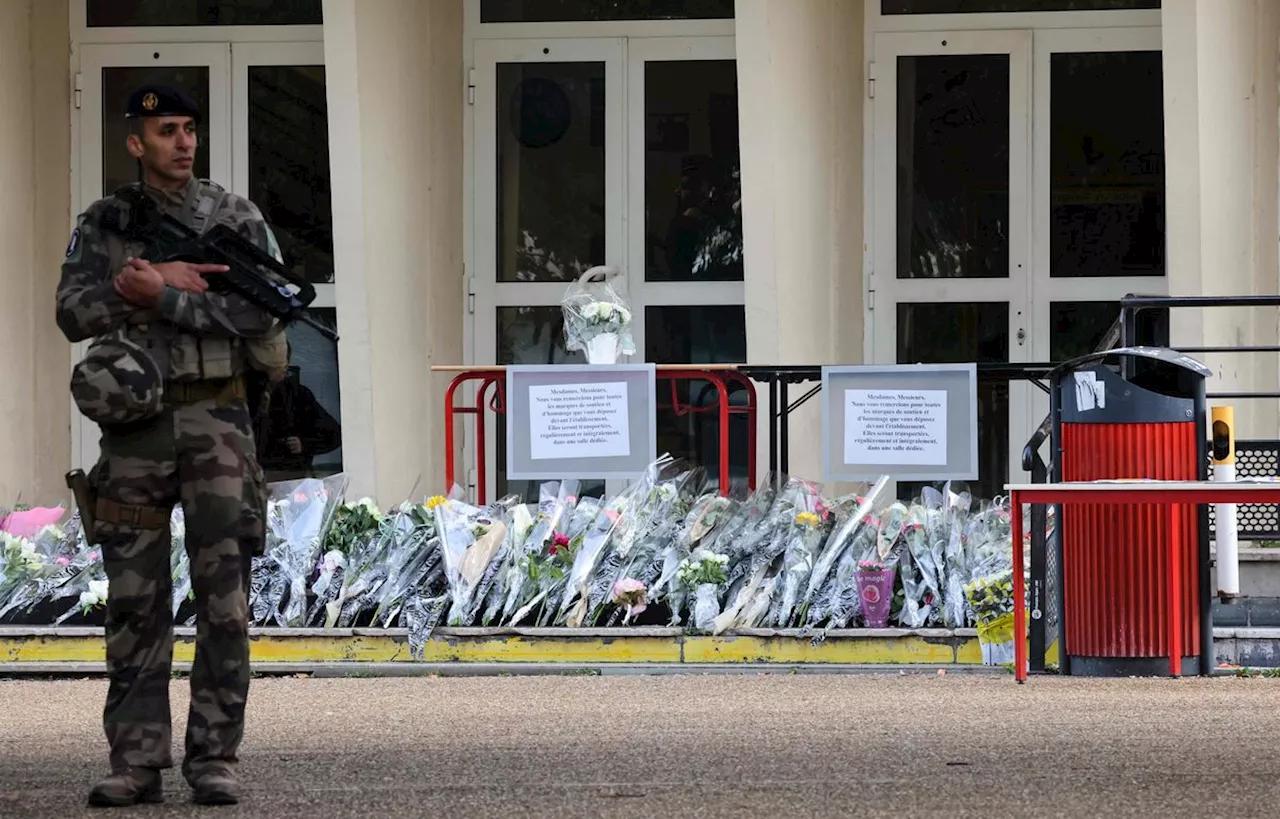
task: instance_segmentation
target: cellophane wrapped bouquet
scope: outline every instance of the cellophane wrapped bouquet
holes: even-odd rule
[[[819,483],[766,475],[756,490],[723,496],[708,486],[704,471],[694,463],[664,455],[616,495],[583,498],[578,480],[546,481],[529,501],[513,495],[485,505],[469,503],[460,487],[383,510],[369,498],[347,499],[345,475],[271,485],[265,554],[253,560],[250,595],[251,626],[405,628],[412,657],[421,657],[436,627],[608,627],[666,625],[712,634],[754,629],[795,629],[818,640],[829,631],[877,625],[917,628],[977,628],[985,662],[1003,664],[1012,658],[1012,550],[1008,503],[977,500],[960,484],[929,487],[910,502],[889,496],[887,477],[840,497],[828,497]],[[19,532],[0,531],[0,622],[54,622],[100,615],[109,593],[100,553],[86,543],[77,518],[57,509],[38,521],[18,516]],[[190,625],[193,619],[182,507],[175,507],[170,524],[174,616]]]
[[[563,315],[566,350],[583,352],[589,364],[616,364],[622,355],[631,355],[636,352],[631,328],[633,319],[632,312],[623,293],[622,277],[615,267],[598,266],[590,269],[568,287],[561,303]]]
[[[1011,533],[1011,518],[1008,508],[994,503],[974,519],[969,530],[969,543],[972,548],[970,560],[970,581],[963,586],[970,614],[976,624],[984,665],[1001,665],[1013,663],[1015,646],[1013,574]]]

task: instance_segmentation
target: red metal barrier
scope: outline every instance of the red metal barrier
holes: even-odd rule
[[[1107,658],[1165,657],[1169,655],[1171,613],[1181,625],[1181,644],[1185,656],[1198,657],[1200,642],[1197,517],[1196,506],[1180,505],[1175,512],[1157,506],[1116,503],[1075,503],[1063,506],[1063,589],[1066,611],[1066,645],[1071,656]],[[1062,482],[1136,478],[1171,481],[1196,481],[1199,448],[1197,424],[1191,423],[1098,424],[1062,423]],[[1169,577],[1176,577],[1181,600],[1171,599]],[[1168,545],[1174,539],[1179,545],[1174,566]]]
[[[754,491],[756,484],[757,426],[756,415],[758,405],[754,382],[729,365],[657,365],[655,374],[658,381],[671,381],[672,404],[659,406],[674,411],[677,416],[717,411],[719,423],[719,492],[727,496],[729,489],[729,417],[736,414],[745,415],[748,431],[748,487]],[[445,490],[455,482],[455,415],[473,415],[476,420],[477,503],[486,504],[487,461],[484,415],[486,405],[497,415],[505,414],[506,369],[501,366],[458,367],[454,366],[433,366],[432,371],[457,373],[447,389],[445,399]],[[680,403],[676,387],[677,381],[708,381],[715,389],[716,403],[704,407]],[[457,405],[455,400],[458,389],[469,382],[478,382],[474,402],[471,406]],[[748,403],[740,408],[729,404],[729,389],[732,384],[744,387]]]

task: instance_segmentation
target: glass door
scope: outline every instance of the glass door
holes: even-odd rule
[[[869,288],[874,362],[886,363],[1023,362],[1030,360],[1030,94],[1031,36],[1026,31],[884,34],[875,40],[873,265]],[[970,483],[975,496],[990,498],[1003,492],[1003,484],[1020,473],[1020,452],[1028,436],[1028,385],[1019,381],[980,379],[978,393],[979,480]],[[902,482],[896,487],[901,498],[918,494],[921,484]]]
[[[586,363],[580,352],[566,352],[560,303],[568,284],[594,265],[615,265],[629,277],[623,212],[626,200],[624,121],[626,87],[624,83],[625,43],[621,38],[566,40],[478,41],[475,60],[475,252],[471,286],[474,302],[475,364],[533,364]],[[505,426],[491,414],[486,417],[487,469],[497,494],[516,492],[527,498],[536,498],[538,481],[506,482]],[[601,495],[606,483],[585,481],[580,493]]]
[[[1119,313],[1118,299],[1127,293],[1166,295],[1165,165],[1161,36],[1157,28],[1094,30],[1062,30],[1037,33],[1035,48],[1035,233],[1033,318],[1035,359],[1060,361],[1092,351]],[[1168,343],[1161,330],[1139,325],[1146,343]],[[1048,410],[1047,395],[1033,395],[1033,416],[1042,420]]]
[[[309,311],[312,317],[336,330],[337,324],[327,100],[323,42],[289,42],[235,44],[232,49],[233,175],[231,190],[255,202],[272,228],[286,266],[315,286],[317,296]],[[338,347],[306,324],[294,323],[287,329],[290,351],[290,374],[273,395],[273,410],[258,431],[264,471],[270,481],[285,481],[307,476],[325,476],[343,470]]]
[[[196,101],[205,115],[198,129],[199,142],[194,171],[195,175],[231,184],[230,95],[230,46],[226,44],[180,44],[114,45],[85,45],[80,52],[81,110],[79,120],[79,157],[76,214],[119,187],[138,180],[137,164],[126,151],[127,126],[123,111],[132,89],[144,83],[164,83],[184,90]],[[80,414],[72,404],[73,450],[85,470],[97,461],[99,447],[97,426]],[[72,345],[73,362],[81,358],[88,343]]]
[[[628,41],[628,204],[628,269],[631,273],[631,296],[636,314],[637,359],[658,364],[726,364],[747,362],[744,301],[738,101],[735,49],[732,37],[662,38],[633,38]],[[709,410],[718,399],[708,382],[659,382],[658,452],[691,459],[704,466],[709,486],[719,486],[719,417]],[[746,487],[748,430],[744,416],[731,416],[729,440],[730,481]],[[730,402],[746,405],[746,392],[740,388],[730,391]]]

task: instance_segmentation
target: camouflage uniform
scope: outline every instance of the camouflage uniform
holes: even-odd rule
[[[101,457],[90,476],[98,497],[93,536],[102,549],[109,586],[106,621],[106,651],[110,682],[103,718],[113,771],[172,768],[169,688],[173,643],[169,516],[174,503],[182,503],[197,616],[197,633],[183,771],[189,783],[210,772],[230,773],[237,759],[249,682],[247,589],[251,557],[264,549],[266,492],[245,403],[244,374],[257,361],[283,367],[284,337],[279,321],[237,295],[183,292],[167,286],[156,309],[127,303],[114,289],[111,281],[130,257],[144,257],[142,244],[103,229],[103,216],[122,202],[114,195],[94,203],[80,217],[68,248],[57,293],[57,323],[71,342],[119,334],[145,351],[163,379],[163,401],[156,416],[124,425],[102,424]],[[142,186],[161,209],[200,229],[226,223],[279,258],[271,231],[254,204],[204,180],[192,179],[183,191],[169,192]],[[72,383],[80,408],[99,400],[109,404],[113,397],[96,394],[93,380]]]

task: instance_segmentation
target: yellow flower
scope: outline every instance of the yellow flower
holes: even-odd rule
[[[437,495],[432,497],[427,501],[426,506],[427,509],[433,509],[445,503],[447,499],[443,496]]]
[[[802,512],[796,515],[795,520],[797,524],[808,526],[815,529],[820,523],[820,519],[816,514],[808,512]]]

